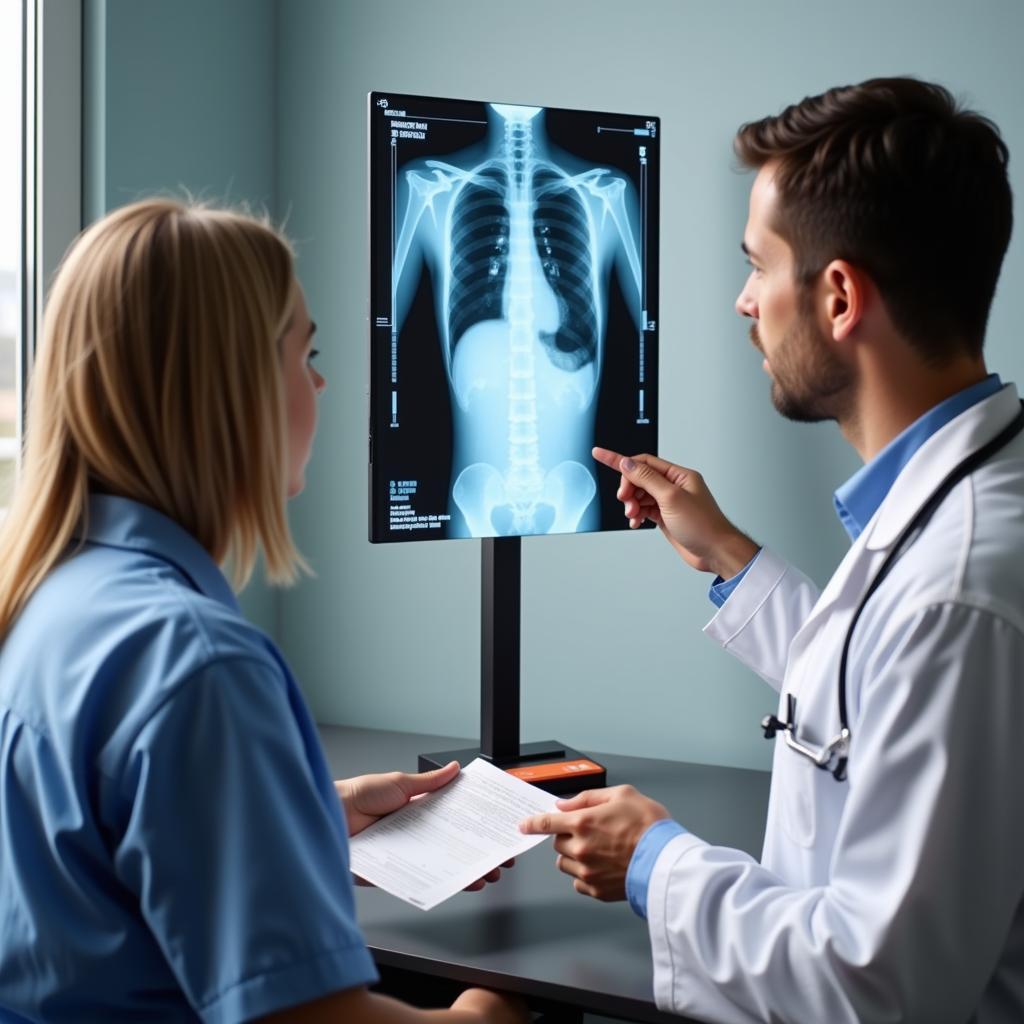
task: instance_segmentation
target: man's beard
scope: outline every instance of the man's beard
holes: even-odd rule
[[[786,418],[796,422],[817,422],[841,419],[850,402],[853,379],[852,371],[837,359],[827,347],[809,315],[801,315],[780,342],[770,363],[771,387],[771,400],[777,411]],[[763,353],[756,323],[751,326],[750,337],[755,347]]]

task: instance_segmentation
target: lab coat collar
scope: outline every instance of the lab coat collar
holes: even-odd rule
[[[950,471],[965,458],[988,442],[1013,420],[1020,408],[1017,390],[1013,384],[1007,384],[992,396],[970,407],[931,436],[915,453],[900,472],[872,520],[865,529],[865,547],[869,550],[884,550],[893,544],[912,517],[925,503]]]
[[[790,645],[789,656],[792,661],[809,644],[840,605],[851,613],[861,592],[884,559],[883,551],[893,545],[906,525],[947,475],[962,459],[988,442],[1012,420],[1020,407],[1015,386],[1010,383],[990,397],[972,406],[934,433],[913,455],[900,472],[880,506],[846,554]]]

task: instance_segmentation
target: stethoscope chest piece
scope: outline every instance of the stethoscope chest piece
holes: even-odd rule
[[[844,724],[839,733],[827,744],[816,748],[798,739],[796,732],[796,697],[792,694],[787,694],[787,720],[783,721],[773,714],[766,715],[761,723],[765,738],[772,739],[781,731],[787,746],[796,753],[808,759],[819,769],[831,772],[837,781],[845,781],[850,741],[850,731]]]

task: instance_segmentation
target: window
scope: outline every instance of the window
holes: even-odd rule
[[[48,284],[64,251],[81,228],[82,4],[59,0],[0,0],[0,137],[11,143],[0,147],[0,516],[8,503],[13,484],[20,442],[23,385],[30,371],[36,333]]]
[[[18,447],[19,391],[17,382],[19,365],[18,353],[21,313],[19,294],[20,286],[22,189],[21,182],[22,145],[2,146],[0,158],[0,509],[7,505],[13,481]],[[22,4],[7,2],[0,5],[0,138],[19,141],[22,137],[22,70]]]

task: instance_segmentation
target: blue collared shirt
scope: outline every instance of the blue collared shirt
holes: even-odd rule
[[[710,588],[709,595],[710,600],[718,607],[723,606],[725,602],[738,585],[755,562],[760,553],[760,549],[740,572],[726,580],[719,576],[714,580]]]
[[[0,1021],[167,1020],[240,1021],[376,980],[376,970],[355,921],[344,817],[309,712],[287,667],[271,641],[243,619],[224,576],[199,544],[171,520],[140,504],[117,497],[93,496],[83,545],[53,569],[31,598],[0,649]]]
[[[961,391],[933,407],[894,439],[835,492],[833,500],[838,517],[852,539],[856,540],[884,499],[902,469],[918,449],[937,431],[972,406],[993,395],[1003,386],[997,374],[991,374],[984,380]],[[647,829],[635,849],[627,872],[626,889],[630,904],[637,913],[645,917],[650,877],[659,854],[668,841],[687,830],[676,822],[661,821]],[[739,584],[758,556],[756,555],[737,575],[727,580],[716,578],[709,593],[711,601],[720,608]]]
[[[833,502],[838,517],[852,540],[856,540],[885,498],[902,469],[919,448],[937,431],[972,406],[993,395],[1003,387],[999,375],[991,374],[983,380],[959,392],[935,406],[897,436],[834,493]]]

